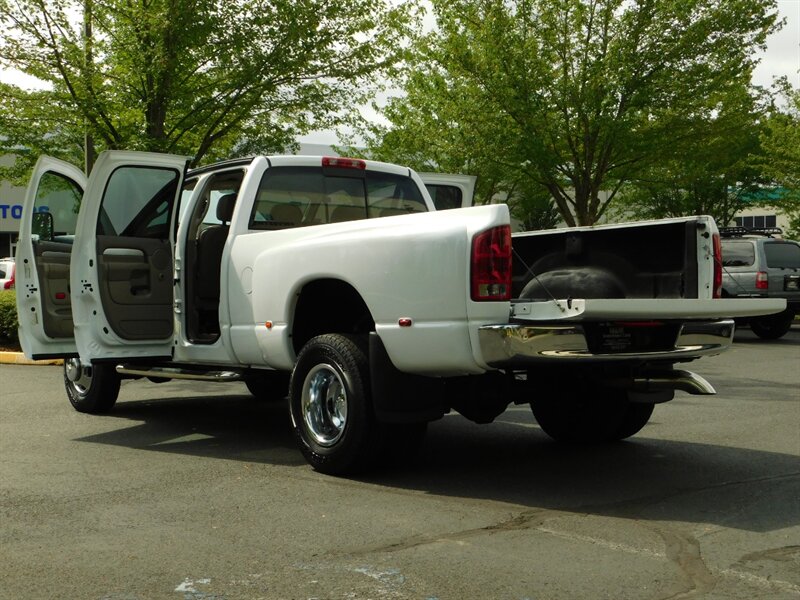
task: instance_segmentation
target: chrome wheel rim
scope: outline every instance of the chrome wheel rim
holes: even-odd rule
[[[64,364],[66,377],[70,384],[78,394],[85,395],[91,386],[92,378],[92,371],[91,366],[86,366],[81,363],[79,359],[75,358],[66,359]]]
[[[303,421],[307,430],[317,444],[323,447],[330,447],[337,443],[344,433],[347,421],[347,396],[345,387],[338,373],[330,365],[320,364],[311,369],[304,381],[301,398],[302,402]]]

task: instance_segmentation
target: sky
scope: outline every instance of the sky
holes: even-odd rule
[[[786,75],[795,90],[800,87],[800,0],[778,0],[779,16],[787,20],[782,30],[769,37],[767,51],[760,54],[761,62],[757,67],[754,73],[753,81],[756,85],[769,86],[772,81],[773,77]]]
[[[769,37],[766,51],[759,53],[760,62],[754,71],[753,83],[768,88],[776,77],[786,76],[795,89],[800,88],[800,0],[777,0],[779,17],[786,20],[783,28]],[[0,69],[0,81],[11,83],[24,87],[38,87],[36,80],[18,72]],[[339,142],[335,131],[318,131],[302,137],[299,142],[325,144],[335,144]],[[370,109],[364,112],[368,118],[376,118]]]

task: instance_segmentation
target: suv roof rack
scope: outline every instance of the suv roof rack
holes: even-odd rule
[[[739,237],[747,235],[759,235],[768,237],[772,237],[772,235],[782,235],[782,229],[777,227],[767,228],[749,228],[738,226],[734,227],[725,227],[719,228],[719,232],[722,237]]]

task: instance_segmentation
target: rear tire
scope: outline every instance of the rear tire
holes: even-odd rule
[[[339,475],[358,472],[376,464],[381,458],[383,428],[375,419],[371,396],[369,365],[365,339],[338,334],[327,334],[312,338],[301,350],[291,377],[289,403],[294,432],[304,456],[314,469],[326,474]]]
[[[118,397],[120,386],[120,378],[112,364],[97,364],[83,365],[78,358],[65,359],[64,366],[64,379],[67,396],[74,409],[79,412],[93,414],[100,414],[107,413],[115,404]]]
[[[600,443],[622,440],[639,432],[648,423],[654,408],[654,404],[636,403],[630,402],[624,390],[604,389],[594,397],[584,396],[577,391],[569,392],[563,397],[537,399],[530,403],[533,414],[543,431],[556,441],[570,443]]]
[[[771,340],[778,339],[785,335],[790,329],[795,316],[793,311],[789,310],[785,310],[779,313],[753,319],[750,321],[750,328],[759,338]]]

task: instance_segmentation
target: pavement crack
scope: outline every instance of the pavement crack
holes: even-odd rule
[[[749,562],[753,562],[763,560],[769,560],[781,562],[790,562],[797,561],[800,556],[800,545],[790,545],[787,546],[751,553],[745,555],[737,561],[736,566],[744,565]]]
[[[716,585],[717,579],[707,566],[703,558],[699,541],[692,535],[673,529],[647,525],[647,527],[663,539],[666,558],[676,565],[683,581],[684,589],[661,599],[664,600],[680,600],[703,595],[713,590]]]
[[[471,538],[478,536],[518,530],[536,529],[555,516],[563,515],[563,511],[543,510],[530,510],[518,514],[502,521],[481,527],[434,535],[426,534],[411,536],[404,539],[387,544],[378,546],[361,548],[345,553],[351,556],[356,556],[377,553],[392,553],[441,542],[463,542]]]

